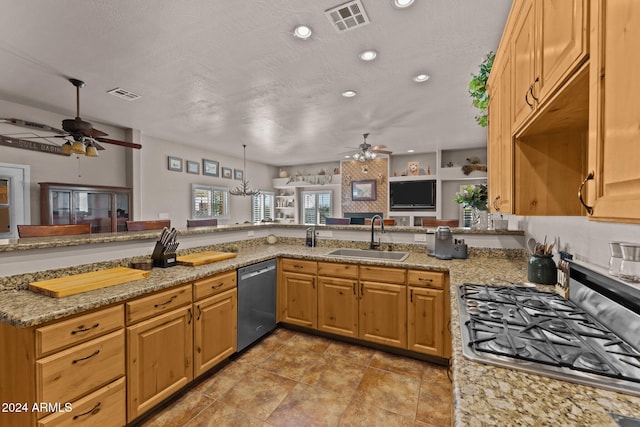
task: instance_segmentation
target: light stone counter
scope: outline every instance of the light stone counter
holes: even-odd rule
[[[457,301],[457,286],[462,283],[487,283],[493,276],[520,282],[526,275],[526,259],[510,251],[474,250],[468,260],[438,260],[423,253],[412,253],[405,262],[369,261],[324,256],[332,247],[307,248],[301,245],[278,244],[270,246],[241,247],[236,258],[198,267],[186,267],[178,266],[166,269],[154,268],[147,279],[59,299],[43,296],[27,291],[25,287],[33,277],[54,277],[60,273],[14,277],[10,287],[0,292],[0,322],[19,327],[32,326],[80,312],[122,301],[151,292],[278,256],[288,256],[314,260],[332,260],[341,262],[406,267],[450,272],[453,352],[454,425],[461,426],[616,426],[608,414],[609,410],[627,416],[640,416],[640,398],[470,361],[462,357]]]

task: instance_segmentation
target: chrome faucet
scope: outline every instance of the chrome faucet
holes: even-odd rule
[[[381,228],[381,233],[385,233],[383,218],[379,215],[375,214],[377,215],[372,216],[371,221],[371,236],[370,249],[376,249],[380,246],[380,242],[376,243],[374,239],[374,231],[375,219],[379,219],[380,224]]]

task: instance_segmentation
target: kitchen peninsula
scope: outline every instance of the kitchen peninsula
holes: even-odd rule
[[[328,227],[322,230],[334,232],[333,239],[320,238],[318,247],[310,248],[303,245],[303,226],[251,226],[239,225],[226,228],[190,230],[178,239],[190,243],[185,251],[209,250],[201,241],[208,241],[219,250],[237,250],[237,257],[198,267],[179,266],[166,269],[154,268],[148,279],[58,299],[42,296],[25,290],[27,280],[55,277],[63,272],[40,272],[36,274],[14,275],[1,278],[3,298],[0,304],[0,320],[5,328],[28,328],[85,311],[89,312],[147,294],[173,289],[177,286],[268,259],[283,257],[310,261],[352,263],[448,273],[450,277],[452,354],[455,424],[460,426],[509,425],[594,425],[615,426],[607,411],[632,416],[640,405],[640,398],[464,360],[460,350],[460,331],[455,297],[457,286],[464,282],[485,283],[495,276],[514,281],[523,280],[526,275],[526,261],[520,247],[506,250],[496,248],[471,250],[469,259],[444,261],[428,256],[422,246],[415,246],[405,262],[351,260],[327,256],[330,250],[355,244],[345,240],[353,233],[367,234],[368,226],[358,230]],[[151,248],[159,233],[139,233],[85,238],[74,241],[35,239],[1,247],[4,254],[18,257],[39,254],[52,248],[74,250],[101,247],[108,252],[115,243],[123,243],[130,250],[140,244]],[[96,263],[101,268],[128,264],[129,258]],[[521,232],[498,232],[499,237],[524,239]],[[394,234],[392,244],[403,249],[410,247]],[[277,244],[267,244],[266,236],[273,233],[278,236]],[[405,237],[412,240],[416,231],[413,227]],[[231,242],[224,235],[244,238]],[[69,268],[65,274],[76,273],[75,269]],[[346,233],[343,241],[337,239],[341,233]],[[474,233],[465,233],[464,238],[470,238]],[[404,233],[400,227],[396,234]]]

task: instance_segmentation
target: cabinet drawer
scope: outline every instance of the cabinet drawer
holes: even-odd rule
[[[428,287],[433,288],[444,288],[445,282],[445,274],[441,272],[435,272],[415,270],[408,270],[408,284],[412,286]]]
[[[234,270],[230,272],[218,274],[204,279],[197,280],[194,284],[194,300],[199,300],[206,297],[211,296],[236,287],[237,281],[237,274]]]
[[[358,279],[358,265],[354,264],[331,263],[327,262],[318,262],[318,275],[321,276],[340,277],[338,278]]]
[[[406,269],[381,267],[377,267],[361,265],[360,268],[360,280],[365,281],[404,284],[406,283]]]
[[[37,401],[42,402],[69,402],[124,375],[125,371],[125,353],[124,330],[120,330],[36,361],[37,393]]]
[[[72,412],[60,412],[52,414],[38,421],[38,427],[65,427],[70,426],[77,427],[92,427],[96,426],[105,427],[119,427],[126,424],[126,407],[125,378],[121,378],[104,387],[72,403]]]
[[[36,329],[35,333],[36,341],[37,357],[41,357],[45,354],[90,340],[91,339],[115,330],[124,326],[124,310],[122,305],[84,315]]]
[[[191,303],[192,287],[190,284],[170,290],[162,292],[146,297],[130,302],[126,302],[127,325],[131,324],[174,309],[183,305]]]
[[[294,259],[283,258],[281,261],[281,266],[283,271],[288,271],[315,275],[317,272],[317,263],[314,261],[310,261]]]

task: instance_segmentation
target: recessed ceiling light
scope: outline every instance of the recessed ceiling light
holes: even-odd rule
[[[425,74],[420,74],[418,75],[417,75],[412,79],[416,82],[423,82],[427,81],[430,77],[429,75]]]
[[[300,25],[296,27],[295,26],[293,33],[294,36],[300,39],[305,40],[311,37],[312,33],[312,32],[311,28],[305,25]]]
[[[359,54],[360,59],[362,59],[364,61],[370,61],[374,60],[377,56],[377,52],[374,50],[365,50]]]
[[[347,98],[354,97],[356,94],[357,93],[353,90],[347,90],[343,92],[342,91],[342,96]]]
[[[406,152],[412,153],[416,151],[414,149],[410,149]]]
[[[396,8],[405,8],[411,6],[414,2],[414,0],[392,0],[392,5]]]

